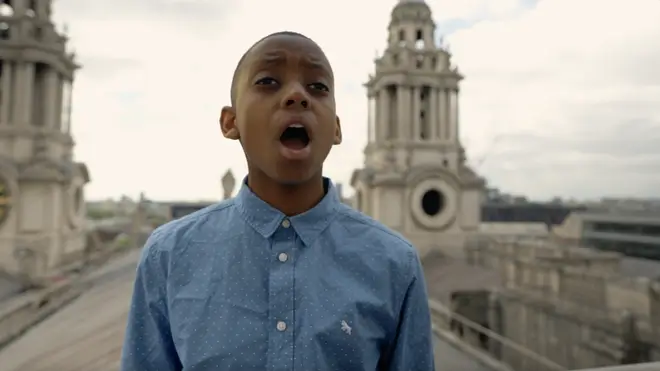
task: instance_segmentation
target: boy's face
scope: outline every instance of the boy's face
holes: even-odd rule
[[[276,35],[261,41],[246,55],[237,77],[235,106],[223,108],[221,119],[222,130],[225,137],[241,141],[251,171],[260,171],[279,183],[293,185],[302,183],[309,180],[319,173],[332,145],[341,143],[341,132],[335,106],[333,73],[325,55],[315,42],[299,36],[285,35]]]

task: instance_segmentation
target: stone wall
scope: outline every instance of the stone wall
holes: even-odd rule
[[[617,273],[621,258],[619,254],[598,252],[573,246],[564,246],[548,241],[517,239],[499,239],[490,238],[473,240],[466,248],[468,262],[500,271],[505,287],[496,293],[500,307],[498,316],[492,317],[491,328],[506,337],[569,369],[604,366],[637,361],[660,360],[660,283],[643,278],[622,277]],[[526,370],[529,365],[516,354],[504,351],[496,355],[518,370]]]

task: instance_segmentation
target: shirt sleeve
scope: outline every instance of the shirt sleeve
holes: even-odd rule
[[[389,359],[387,371],[434,371],[433,339],[427,291],[421,263],[417,254],[413,251],[411,258],[410,270],[412,271],[412,276],[401,308],[396,336]]]
[[[167,307],[165,270],[166,264],[158,250],[158,239],[155,231],[146,243],[141,255],[138,265],[121,358],[121,371],[181,371],[182,367],[175,348],[170,330]]]

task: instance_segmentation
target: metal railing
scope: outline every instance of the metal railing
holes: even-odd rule
[[[464,330],[470,330],[476,334],[475,339],[480,339],[481,345],[484,346],[482,340],[486,338],[487,348],[480,347],[484,357],[488,356],[497,362],[504,362],[492,354],[489,350],[497,349],[497,353],[503,354],[504,353],[515,354],[524,366],[524,370],[545,371],[567,371],[566,368],[509,339],[462,316],[453,312],[441,303],[430,299],[429,304],[434,325],[438,326],[447,332],[451,331],[452,325],[460,324]],[[469,339],[463,339],[466,343],[471,345],[475,350],[480,348],[479,344],[470,344]]]
[[[470,344],[469,339],[459,339],[463,344],[479,354],[479,358],[487,357],[489,366],[495,370],[512,370],[505,362],[492,354],[493,348],[498,348],[498,353],[508,352],[516,355],[523,365],[521,369],[539,371],[568,371],[566,368],[539,354],[465,317],[453,312],[439,301],[429,300],[429,305],[434,326],[441,328],[445,334],[445,341],[450,336],[452,323],[462,325],[464,329],[468,329],[477,334],[477,338],[481,337],[487,339],[487,348],[480,347],[479,344]],[[575,370],[571,371],[660,371],[660,362],[652,362],[630,365],[612,366]]]
[[[654,362],[650,363],[645,363],[639,364],[618,366],[614,366],[598,368],[594,368],[578,370],[572,370],[575,371],[660,371],[660,362]]]

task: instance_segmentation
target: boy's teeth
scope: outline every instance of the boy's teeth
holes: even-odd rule
[[[293,125],[289,125],[289,127],[294,128],[303,128],[303,125],[301,124],[291,124]]]

